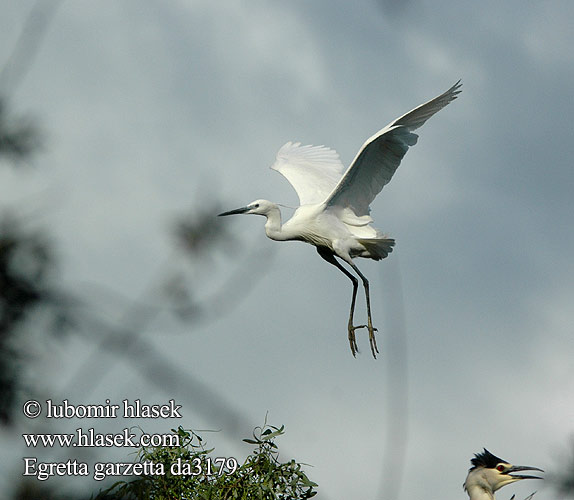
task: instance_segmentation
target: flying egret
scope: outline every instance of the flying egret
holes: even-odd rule
[[[279,172],[291,183],[299,198],[300,205],[285,224],[281,224],[281,213],[277,204],[260,198],[243,207],[219,214],[223,216],[238,214],[253,214],[266,216],[265,232],[269,238],[277,241],[296,240],[306,242],[316,246],[319,255],[346,275],[352,282],[353,288],[348,327],[348,338],[353,357],[358,350],[355,335],[356,329],[367,328],[372,353],[375,358],[378,351],[372,319],[368,281],[351,259],[359,257],[381,260],[392,251],[395,241],[370,225],[374,220],[369,216],[370,204],[392,177],[409,147],[416,144],[418,136],[412,131],[423,125],[427,120],[457,97],[461,85],[460,80],[444,93],[394,120],[366,141],[346,171],[335,151],[324,146],[313,146],[290,142],[281,147],[271,168]],[[347,263],[362,281],[365,293],[367,310],[367,325],[354,326],[353,320],[358,284],[357,278],[338,261],[336,257]]]
[[[482,453],[475,454],[474,458],[471,461],[472,466],[469,470],[468,474],[463,486],[469,496],[470,500],[494,500],[494,492],[506,485],[525,479],[543,479],[537,476],[512,474],[516,472],[533,470],[543,472],[543,470],[535,467],[527,466],[517,466],[495,456],[485,449]],[[532,498],[531,494],[526,500]]]

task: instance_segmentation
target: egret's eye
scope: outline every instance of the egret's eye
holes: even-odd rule
[[[496,469],[501,472],[503,472],[505,469],[506,468],[502,465],[497,465]]]
[[[253,205],[253,208],[259,208],[259,204],[257,203]]]

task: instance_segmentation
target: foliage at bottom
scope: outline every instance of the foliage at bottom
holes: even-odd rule
[[[266,500],[297,500],[312,498],[316,493],[317,484],[309,480],[300,463],[293,460],[283,463],[279,461],[279,454],[275,439],[284,433],[284,425],[279,428],[265,424],[255,428],[252,439],[242,440],[255,447],[243,464],[239,464],[236,459],[213,456],[213,449],[207,449],[201,437],[193,431],[181,428],[171,430],[179,439],[179,445],[171,447],[141,448],[138,453],[138,462],[145,465],[151,473],[143,475],[132,481],[119,481],[97,496],[96,500],[110,499],[137,500],[213,500],[217,499]]]

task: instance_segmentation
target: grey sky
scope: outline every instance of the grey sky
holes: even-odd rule
[[[347,165],[367,137],[396,117],[463,80],[462,95],[419,130],[419,141],[372,207],[376,226],[397,238],[397,249],[385,262],[356,262],[372,282],[374,320],[379,329],[380,360],[371,360],[366,336],[359,335],[360,356],[351,357],[345,331],[351,288],[347,279],[320,259],[311,247],[297,243],[275,244],[264,237],[262,218],[236,217],[225,225],[241,245],[269,254],[262,277],[246,276],[242,291],[247,296],[219,321],[189,330],[163,317],[147,330],[148,339],[177,366],[186,367],[244,412],[253,426],[260,424],[268,410],[270,423],[287,426],[281,443],[299,460],[314,465],[309,474],[329,498],[374,498],[379,492],[392,394],[389,382],[403,384],[391,374],[394,325],[406,324],[408,388],[408,438],[402,499],[466,497],[461,488],[471,455],[484,447],[509,460],[553,470],[574,429],[573,234],[573,87],[574,5],[566,0],[525,5],[521,2],[411,2],[397,10],[373,1],[213,2],[205,0],[160,2],[127,0],[120,2],[63,2],[50,25],[35,62],[14,96],[13,107],[36,115],[47,132],[46,148],[33,171],[23,175],[0,169],[0,198],[3,206],[29,199],[29,211],[40,210],[63,260],[62,280],[112,318],[123,310],[93,286],[98,285],[128,297],[138,296],[172,255],[167,225],[173,216],[220,198],[228,210],[260,197],[294,206],[297,196],[283,177],[268,169],[279,147],[289,140],[334,147]],[[87,403],[109,398],[170,399],[128,369],[112,368]],[[47,347],[42,355],[57,388],[64,387],[67,375],[92,352],[90,343],[75,342]],[[0,24],[0,58],[6,59],[32,2],[4,2]],[[231,254],[219,251],[196,276],[206,297],[236,267]],[[553,498],[543,485],[518,484],[499,494],[503,498],[539,490],[539,498]],[[185,425],[195,428],[222,427],[185,405]],[[226,452],[225,430],[208,438]]]

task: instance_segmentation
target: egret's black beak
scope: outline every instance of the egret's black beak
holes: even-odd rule
[[[544,479],[538,476],[524,475],[520,475],[512,474],[510,473],[522,471],[533,470],[537,471],[544,472],[542,469],[530,466],[512,466],[504,473],[512,476],[511,477],[519,479]]]
[[[218,214],[218,216],[225,216],[238,214],[242,214],[246,212],[250,209],[248,206],[247,206],[236,209]]]

